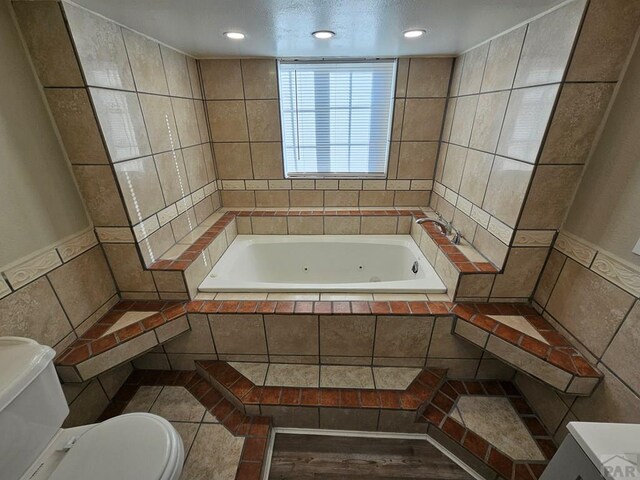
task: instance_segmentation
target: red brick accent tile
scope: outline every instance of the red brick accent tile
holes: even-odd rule
[[[494,331],[494,334],[503,339],[513,344],[517,344],[522,335],[520,331],[506,325],[498,323]]]
[[[281,392],[280,403],[282,405],[288,405],[293,406],[300,405],[301,397],[301,388],[295,388],[283,387]]]
[[[437,392],[433,398],[431,402],[441,410],[445,412],[449,412],[454,405],[454,401],[440,392]]]
[[[524,399],[523,399],[519,397],[517,398],[510,398],[510,400],[514,408],[518,413],[522,415],[525,414],[533,414],[533,412],[529,406]]]
[[[332,312],[332,302],[322,301],[316,301],[318,302],[314,302],[314,313],[317,314],[331,314]]]
[[[371,311],[372,314],[377,315],[382,315],[391,313],[391,310],[388,302],[385,302],[377,301],[375,302],[369,302],[369,307]]]
[[[387,390],[379,390],[378,393],[380,401],[381,408],[386,409],[401,409],[400,396],[397,391]]]
[[[268,405],[279,405],[282,388],[280,387],[274,387],[266,386],[262,388],[261,404]]]
[[[117,336],[113,333],[110,334],[91,341],[91,356],[97,355],[115,347],[118,343]],[[65,362],[70,362],[72,358],[74,359],[73,364],[79,363],[89,358],[88,351],[81,347],[72,349],[71,354],[66,356]]]
[[[484,381],[483,382],[483,386],[486,392],[490,395],[495,395],[504,396],[504,393],[498,381],[488,380]]]
[[[304,302],[298,301],[296,302],[295,303],[295,308],[294,310],[296,314],[308,314],[313,313],[313,302]]]
[[[523,349],[532,354],[540,358],[546,358],[548,354],[550,349],[548,345],[534,338],[530,337],[526,335],[523,335],[520,341],[520,345]]]
[[[466,381],[464,382],[468,393],[474,395],[472,394],[477,394],[484,395],[485,391],[483,387],[481,382],[477,381]]]
[[[165,323],[165,319],[160,313],[149,316],[141,321],[142,325],[145,330],[151,330]]]
[[[273,301],[259,301],[256,309],[256,313],[260,313],[265,314],[274,313],[277,305],[277,302]]]
[[[261,417],[254,417],[251,425],[250,432],[251,436],[263,437],[267,437],[269,433],[271,421],[270,417],[265,417],[259,416]]]
[[[117,337],[119,342],[124,342],[133,338],[143,333],[144,329],[140,322],[136,322],[118,330],[115,333]]]
[[[427,302],[413,301],[412,302],[408,302],[408,305],[410,309],[412,314],[421,315],[427,315],[431,313]]]
[[[202,313],[217,313],[222,304],[222,302],[218,301],[205,301],[202,306],[201,310],[199,311]]]
[[[362,301],[358,301],[356,302],[351,302],[351,309],[353,314],[370,314],[370,310],[369,305],[367,302]]]
[[[513,466],[513,461],[505,455],[498,451],[494,448],[491,448],[488,459],[488,464],[501,475],[507,479],[511,478],[512,474]]]
[[[389,304],[391,311],[391,313],[395,315],[397,314],[401,315],[404,314],[408,314],[412,313],[407,302],[405,301],[390,301]]]
[[[428,405],[423,413],[423,417],[427,419],[431,423],[437,426],[439,426],[442,421],[446,416],[444,412],[443,412],[433,405]]]
[[[239,399],[243,398],[253,387],[254,389],[254,384],[246,378],[242,377],[237,380],[236,382],[231,385],[230,390],[235,397]]]
[[[235,313],[238,309],[239,305],[239,301],[222,301],[222,303],[220,307],[219,308],[217,313]]]
[[[539,420],[535,417],[521,417],[524,422],[528,428],[534,436],[546,436],[547,433],[544,427]]]
[[[241,462],[238,467],[236,473],[235,480],[260,480],[261,476],[261,472],[262,464],[254,462]]]
[[[400,393],[400,398],[401,408],[405,410],[417,410],[429,397],[420,398],[411,393],[405,392]]]
[[[163,315],[169,320],[173,319],[185,314],[186,310],[183,304],[174,304],[167,308],[162,311]]]
[[[533,474],[536,479],[540,478],[546,467],[546,464],[527,464],[528,467]]]
[[[255,301],[241,301],[238,306],[237,313],[242,313],[251,314],[255,312],[257,307],[257,302]]]
[[[557,449],[555,445],[552,440],[548,439],[536,439],[536,441],[541,450],[547,459],[550,460],[556,452]]]
[[[359,393],[360,403],[363,408],[380,408],[380,399],[377,391],[373,390],[360,390]]]
[[[465,437],[463,442],[463,446],[472,453],[484,461],[487,451],[489,448],[489,443],[484,439],[468,429]]]
[[[291,301],[278,301],[276,306],[275,313],[280,314],[290,314],[294,313],[295,306],[295,302]]]
[[[534,476],[529,470],[525,464],[516,464],[515,467],[513,480],[535,480]]]
[[[243,461],[256,462],[261,462],[264,456],[267,443],[267,438],[250,437],[245,440],[244,448],[242,456]]]
[[[345,302],[341,301],[336,301],[331,303],[333,303],[333,314],[349,314],[351,313],[350,302],[346,301]]]
[[[428,306],[432,314],[437,315],[441,315],[448,314],[451,307],[451,304],[447,302],[429,302]]]
[[[316,388],[301,388],[301,405],[306,406],[315,406],[319,405],[320,401],[320,390]]]
[[[334,407],[338,407],[340,404],[340,392],[338,389],[334,389],[322,388],[320,391],[320,400],[319,405],[323,406]]]
[[[360,405],[359,399],[358,390],[354,389],[341,389],[340,392],[340,406],[348,408],[358,408]]]
[[[442,425],[441,429],[447,434],[451,437],[458,442],[461,442],[463,437],[466,430],[464,427],[454,420],[448,417]]]
[[[215,389],[211,388],[203,396],[199,398],[200,403],[204,406],[207,410],[212,411],[216,406],[223,398],[221,394]]]

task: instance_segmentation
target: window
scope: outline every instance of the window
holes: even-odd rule
[[[387,168],[395,82],[396,60],[383,61],[315,62],[279,62],[279,82],[285,177],[385,177]]]

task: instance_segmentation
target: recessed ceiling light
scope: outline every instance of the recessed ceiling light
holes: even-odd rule
[[[422,29],[415,29],[413,30],[408,30],[404,32],[403,33],[404,37],[407,38],[417,38],[423,36],[426,32],[426,30]]]
[[[336,35],[335,32],[326,30],[319,30],[321,31],[316,31],[312,33],[313,36],[318,39],[328,39],[333,37]]]
[[[228,38],[231,39],[236,40],[240,40],[245,38],[245,34],[238,32],[233,32],[229,31],[231,32],[224,32],[223,35]]]

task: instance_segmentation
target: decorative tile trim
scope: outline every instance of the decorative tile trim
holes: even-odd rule
[[[488,230],[491,233],[497,238],[507,245],[509,245],[513,234],[513,229],[499,220],[492,216],[489,221]]]
[[[58,253],[63,262],[67,262],[88,250],[97,244],[97,239],[93,231],[87,231],[65,242],[57,248]]]
[[[134,243],[135,239],[130,228],[128,227],[97,227],[96,230],[97,236],[101,243]]]
[[[215,386],[240,410],[246,411],[247,407],[258,408],[266,406],[312,407],[416,411],[432,399],[437,389],[444,381],[446,370],[430,368],[422,370],[405,390],[391,390],[313,387],[309,388],[273,386],[257,386],[239,372],[225,362],[217,361],[196,361],[197,368],[206,379]]]
[[[362,191],[430,191],[435,187],[433,179],[408,180],[386,179],[374,180],[363,180],[343,179],[337,180],[286,179],[282,180],[219,180],[215,182],[218,190],[245,190],[249,191],[258,190],[337,190]]]
[[[590,269],[599,274],[614,284],[637,297],[640,297],[640,269],[633,268],[617,259],[612,255],[601,251],[597,253]]]
[[[518,247],[525,246],[548,246],[552,245],[556,232],[555,230],[518,230],[515,235],[513,245]]]
[[[560,232],[555,243],[555,248],[579,263],[589,268],[597,253],[597,249],[587,242],[566,232]]]
[[[490,380],[474,381],[447,380],[438,390],[432,401],[427,405],[419,420],[431,424],[500,475],[500,478],[511,480],[536,479],[540,477],[546,466],[557,450],[555,443],[537,416],[528,404],[523,396],[511,382]],[[546,461],[536,461],[514,460],[486,440],[457,421],[451,415],[455,410],[458,399],[461,395],[484,396],[498,396],[507,398],[545,457]]]
[[[56,250],[52,249],[41,253],[5,271],[5,275],[12,288],[16,290],[45,274],[49,272],[58,266],[63,264]]]

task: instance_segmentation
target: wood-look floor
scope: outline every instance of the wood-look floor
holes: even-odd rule
[[[345,437],[316,435],[276,434],[274,449],[269,476],[269,480],[280,480],[335,479],[352,480],[373,479],[380,480],[403,479],[456,480],[466,480],[474,478],[425,440]]]

